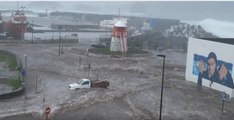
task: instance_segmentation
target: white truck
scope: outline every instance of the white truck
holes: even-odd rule
[[[91,80],[87,79],[83,79],[79,80],[77,81],[79,82],[70,84],[68,86],[70,90],[75,90],[85,88],[98,87],[102,87],[107,88],[109,86],[109,82],[107,81],[102,81],[92,82]]]

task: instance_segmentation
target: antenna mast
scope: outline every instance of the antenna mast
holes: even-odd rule
[[[17,9],[19,12],[19,1],[17,1]]]
[[[119,7],[118,14],[118,20],[120,20],[121,19],[120,14],[120,9]]]

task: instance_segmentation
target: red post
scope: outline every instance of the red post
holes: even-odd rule
[[[46,116],[46,120],[48,120],[48,117],[51,111],[51,108],[50,107],[46,107],[44,113]]]

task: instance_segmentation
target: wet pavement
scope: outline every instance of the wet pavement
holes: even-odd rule
[[[39,119],[44,119],[43,110],[46,106],[52,107],[52,113],[49,118],[54,120],[75,119],[96,119],[100,120],[115,119],[137,120],[148,119],[157,119],[159,114],[162,63],[162,59],[155,56],[160,53],[167,54],[166,62],[163,107],[163,112],[162,116],[164,120],[220,120],[221,118],[232,119],[234,104],[231,100],[225,104],[224,114],[221,114],[221,105],[219,92],[204,87],[200,92],[194,83],[186,81],[184,77],[185,73],[186,53],[171,51],[162,51],[164,52],[152,51],[143,57],[139,56],[133,56],[126,58],[111,58],[107,56],[102,56],[91,54],[88,56],[85,55],[85,48],[78,47],[73,45],[66,45],[64,48],[64,54],[58,55],[58,45],[23,45],[7,46],[1,45],[0,49],[8,50],[18,55],[23,60],[26,53],[28,57],[28,73],[26,79],[26,96],[20,96],[12,99],[0,101],[0,117],[2,120]],[[98,88],[85,89],[73,91],[68,90],[67,85],[74,82],[82,78],[89,78],[92,80],[97,80],[97,73],[99,80],[105,80],[110,82],[108,89]],[[91,62],[91,68],[89,73],[87,67]],[[78,61],[81,57],[81,62]]]

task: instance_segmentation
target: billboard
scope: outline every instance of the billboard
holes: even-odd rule
[[[234,57],[232,52],[229,51],[234,51],[234,45],[222,43],[220,42],[215,42],[201,39],[189,38],[188,43],[187,61],[186,66],[186,80],[195,82],[199,86],[204,86],[212,88],[228,94],[232,97],[234,97],[233,70]]]

